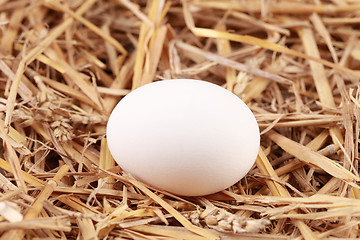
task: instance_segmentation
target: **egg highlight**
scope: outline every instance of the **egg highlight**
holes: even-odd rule
[[[198,196],[210,194],[223,190],[233,185],[245,176],[254,164],[258,153],[260,142],[259,128],[255,118],[251,111],[241,99],[231,92],[217,85],[205,81],[189,79],[173,79],[154,82],[138,88],[126,95],[114,108],[109,118],[106,131],[109,149],[115,160],[123,170],[144,183],[157,189],[184,196]]]

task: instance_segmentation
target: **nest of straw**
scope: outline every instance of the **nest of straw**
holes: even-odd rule
[[[280,0],[276,1],[256,0],[231,1],[227,0],[142,1],[118,0],[37,0],[0,0],[0,138],[0,229],[1,239],[270,239],[359,239],[360,208],[359,171],[360,45],[359,38],[360,6],[357,0]],[[118,101],[133,89],[153,81],[170,78],[195,78],[215,83],[233,92],[246,102],[254,113],[261,129],[261,150],[254,166],[247,176],[228,189],[212,195],[200,197],[178,197],[150,188],[123,173],[120,167],[116,166],[107,147],[105,128],[109,114]]]

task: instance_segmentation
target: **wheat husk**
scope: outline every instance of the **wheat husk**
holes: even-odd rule
[[[360,213],[359,156],[360,122],[360,87],[359,2],[355,0],[309,1],[285,0],[273,1],[251,0],[234,1],[230,0],[139,1],[125,0],[32,1],[24,0],[0,0],[0,203],[1,207],[0,218],[0,239],[299,239],[360,239]],[[215,194],[198,197],[177,196],[146,185],[124,172],[113,159],[107,145],[106,126],[109,115],[119,100],[133,90],[148,83],[169,78],[192,78],[212,82],[231,91],[244,101],[254,113],[261,131],[261,144],[256,162],[248,174],[231,187]]]

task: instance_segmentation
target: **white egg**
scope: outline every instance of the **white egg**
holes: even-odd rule
[[[258,153],[260,141],[259,129],[255,117],[247,106],[235,95],[229,91],[217,85],[205,81],[186,79],[155,81],[131,92],[120,101],[112,112],[107,125],[107,136],[109,148],[113,157],[123,170],[139,180],[155,188],[179,195],[196,196],[211,194],[225,189],[234,184],[246,175],[253,165]]]

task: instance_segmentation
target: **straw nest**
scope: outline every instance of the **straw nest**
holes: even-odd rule
[[[261,239],[359,239],[360,208],[359,171],[360,44],[359,39],[360,6],[357,0],[277,0],[207,1],[193,0],[175,1],[85,0],[13,0],[0,0],[0,133],[1,139],[0,158],[0,225],[1,239]],[[233,92],[245,101],[255,114],[262,133],[261,150],[253,168],[246,177],[230,188],[209,196],[183,198],[152,189],[125,174],[115,164],[108,150],[105,135],[105,127],[109,114],[117,102],[131,90],[150,82],[170,78],[194,78],[213,82]]]

